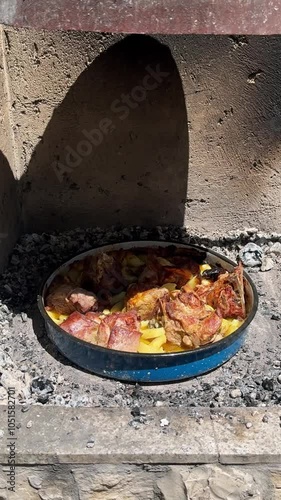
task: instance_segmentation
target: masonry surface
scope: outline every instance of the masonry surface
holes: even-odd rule
[[[146,225],[171,224],[199,229],[207,235],[250,226],[263,230],[280,230],[281,202],[280,198],[281,80],[281,38],[276,37],[182,36],[129,36],[68,32],[39,32],[23,29],[2,28],[2,48],[0,76],[1,104],[1,187],[0,226],[1,239],[2,261],[19,230],[40,231],[96,225],[106,226],[113,223]],[[165,75],[155,80],[149,75],[158,68]],[[16,189],[18,193],[18,207],[13,194]]]
[[[138,224],[149,227],[171,224],[210,236],[251,226],[263,231],[280,231],[281,203],[280,193],[281,125],[281,37],[180,36],[156,36],[152,37],[70,32],[47,32],[1,27],[0,51],[0,267],[4,267],[17,238],[22,233],[72,229],[78,226],[83,227]],[[62,416],[57,408],[45,411],[38,425],[37,407],[18,417],[20,441],[17,463],[17,494],[8,493],[6,480],[7,452],[5,431],[0,438],[0,450],[3,469],[0,474],[0,498],[73,500],[194,499],[242,499],[269,500],[280,499],[280,407],[269,415],[270,426],[262,426],[262,415],[248,407],[242,417],[234,414],[237,421],[234,425],[224,414],[213,421],[208,413],[203,422],[209,429],[208,440],[202,440],[202,419],[193,424],[185,411],[186,422],[178,430],[174,412],[168,417],[172,424],[166,434],[159,425],[137,430],[128,425],[115,441],[115,456],[110,455],[114,431],[103,430],[104,439],[99,441],[99,429],[104,428],[103,410],[83,416],[84,426],[70,427],[80,415]],[[124,416],[116,410],[120,425],[128,424],[131,415]],[[100,424],[94,437],[90,431],[94,417]],[[4,404],[1,409],[1,431],[6,421]],[[68,420],[67,437],[61,424],[64,418]],[[152,443],[144,457],[144,434],[145,444]],[[127,446],[123,434],[131,436]],[[29,439],[29,430],[37,439]]]

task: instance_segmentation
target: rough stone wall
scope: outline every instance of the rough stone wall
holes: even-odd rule
[[[263,466],[222,466],[214,465],[180,466],[145,465],[141,466],[129,465],[114,465],[101,464],[97,465],[58,465],[26,467],[17,467],[16,474],[16,493],[7,491],[6,470],[3,466],[0,476],[0,500],[142,500],[251,500],[281,500],[281,476],[280,469],[270,468]]]
[[[0,138],[0,267],[5,264],[8,253],[11,251],[19,233],[19,208],[17,192],[16,155],[14,145],[10,111],[11,104],[10,100],[8,75],[6,69],[6,61],[3,48],[4,42],[4,33],[0,26],[0,125],[1,129]]]
[[[104,226],[115,223],[153,225],[170,223],[199,229],[206,234],[252,226],[263,230],[280,231],[281,202],[280,193],[281,125],[281,37],[186,36],[130,37],[89,33],[61,32],[36,32],[32,30],[5,28],[3,35],[9,95],[2,99],[2,107],[8,101],[10,125],[4,125],[13,141],[13,150],[8,161],[12,170],[16,161],[22,207],[22,219],[26,231],[42,231],[100,224]],[[129,103],[121,106],[122,94],[131,96]],[[158,67],[164,73],[153,77],[150,72]]]

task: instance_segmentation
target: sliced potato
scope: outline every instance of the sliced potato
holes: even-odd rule
[[[152,346],[156,348],[160,348],[161,347],[166,343],[167,339],[165,334],[163,335],[162,335],[153,339],[150,344]]]
[[[121,312],[123,310],[124,306],[124,302],[123,300],[119,302],[115,303],[111,309],[111,313],[117,312]]]
[[[63,315],[62,313],[59,317],[59,321],[61,322],[65,321],[68,317],[68,315]]]
[[[140,329],[143,330],[147,329],[149,325],[149,320],[142,320],[140,323]]]
[[[196,289],[194,288],[199,284],[199,280],[197,276],[193,276],[186,284],[185,286],[187,286],[192,289]]]
[[[108,309],[104,309],[103,311],[103,315],[107,315],[111,314],[111,311]]]
[[[210,265],[206,263],[207,264],[204,264],[200,265],[200,273],[202,274],[204,271],[212,269],[211,268],[211,267]]]
[[[154,328],[150,329],[148,328],[144,329],[144,332],[141,337],[143,339],[154,339],[161,336],[165,335],[165,331],[163,327],[159,327],[161,328]]]
[[[54,310],[48,311],[50,310],[46,310],[46,311],[48,315],[52,320],[53,321],[58,325],[59,325],[69,316],[61,315]]]
[[[129,256],[128,254],[126,261],[128,265],[128,266],[135,267],[137,267],[136,268],[144,265],[143,261],[135,255],[134,254],[130,254]]]
[[[175,290],[177,285],[175,284],[177,283],[166,283],[160,288],[166,288],[169,292],[170,290],[170,292]]]
[[[141,336],[140,341],[142,343],[148,345],[150,345],[150,340],[143,339]]]
[[[236,319],[223,319],[222,322],[221,326],[220,333],[225,337],[229,335],[238,329],[243,323],[243,321]]]
[[[226,319],[222,319],[221,327],[220,329],[220,333],[224,336],[226,336],[231,323],[231,320]]]
[[[60,314],[53,310],[46,310],[46,311],[50,318],[54,320],[54,319],[59,320]]]
[[[162,347],[158,347],[158,348],[150,344],[145,343],[141,341],[140,340],[138,351],[140,353],[155,354],[159,354],[164,352],[164,350]]]
[[[231,334],[239,328],[243,323],[243,321],[237,319],[234,319],[230,320],[230,325],[226,335],[227,336]]]
[[[183,352],[184,350],[183,348],[177,345],[173,344],[169,342],[166,342],[163,346],[164,351],[168,353],[171,352]]]
[[[201,284],[205,286],[212,284],[211,283],[211,281],[206,279],[202,279]]]

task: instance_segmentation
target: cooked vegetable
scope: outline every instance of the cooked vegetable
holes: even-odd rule
[[[170,290],[170,292],[175,290],[176,288],[176,283],[164,283],[166,284],[162,285],[162,288],[166,288],[169,292]]]
[[[153,339],[165,335],[165,331],[163,327],[159,327],[161,328],[156,328],[150,329],[148,328],[144,330],[144,333],[142,333],[141,339]]]
[[[118,312],[119,310],[119,312],[123,310],[124,306],[124,301],[120,301],[120,302],[115,303],[111,309],[111,313]]]
[[[152,354],[160,354],[164,352],[164,351],[163,347],[157,347],[150,344],[147,344],[142,341],[141,340],[139,344],[138,351],[139,353]]]

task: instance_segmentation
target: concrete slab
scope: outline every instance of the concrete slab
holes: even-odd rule
[[[16,465],[71,464],[115,464],[128,463],[141,464],[145,463],[170,464],[202,464],[219,462],[223,464],[281,464],[281,408],[270,409],[236,408],[215,409],[210,412],[207,408],[190,409],[148,408],[139,415],[133,417],[129,409],[105,408],[67,408],[36,405],[24,413],[18,406],[16,412],[16,424],[15,433],[11,435],[8,430],[8,406],[0,405],[0,418],[1,436],[0,443],[0,464],[7,464],[9,456],[9,443],[16,442]]]
[[[45,407],[37,405],[31,408],[26,413],[17,408],[16,421],[18,428],[15,429],[15,436],[10,436],[7,430],[7,406],[0,407],[0,422],[4,434],[0,442],[0,463],[5,464],[8,458],[8,445],[11,440],[16,439],[16,460],[17,464],[94,463],[211,463],[217,461],[217,450],[214,437],[213,427],[208,409],[193,410],[189,409],[182,410],[159,408],[146,409],[146,414],[139,417],[133,417],[128,409],[77,408]]]
[[[281,407],[269,409],[245,409],[239,408],[217,409],[212,411],[212,415],[214,427],[216,443],[218,448],[219,460],[222,464],[242,464],[265,463],[281,463]]]

